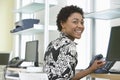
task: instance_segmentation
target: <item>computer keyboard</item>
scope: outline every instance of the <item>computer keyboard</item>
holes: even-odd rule
[[[109,72],[115,74],[120,74],[120,70],[114,69],[110,69]]]
[[[106,61],[106,64],[102,67],[106,70],[109,71],[112,66],[113,66],[115,62],[113,61]]]

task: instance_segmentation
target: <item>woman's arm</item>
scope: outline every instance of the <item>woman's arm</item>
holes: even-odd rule
[[[72,80],[78,80],[84,77],[93,72],[97,69],[101,67],[105,64],[105,61],[97,60],[95,60],[91,67],[90,67],[87,69],[80,71],[77,73],[76,74],[73,78]]]

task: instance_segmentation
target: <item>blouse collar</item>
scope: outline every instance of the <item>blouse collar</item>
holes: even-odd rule
[[[77,43],[68,38],[68,37],[67,34],[63,33],[65,32],[60,32],[60,37],[62,37],[67,38],[71,41],[75,43],[77,46]]]

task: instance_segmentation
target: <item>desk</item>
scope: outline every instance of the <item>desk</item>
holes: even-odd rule
[[[9,73],[8,75],[6,72],[6,79],[10,79],[19,80],[48,80],[48,77],[46,73],[42,72],[28,72],[27,69],[15,68],[7,68],[7,70]],[[16,72],[19,76],[18,77],[14,76],[11,76],[11,74],[16,74]]]
[[[32,73],[22,72],[20,73],[19,74],[20,80],[48,80],[48,75],[45,73]]]
[[[93,74],[95,73],[89,75],[91,76],[89,77],[94,78],[102,78],[112,80],[120,80],[120,74],[109,74],[111,73],[105,74]]]
[[[16,75],[19,75],[19,73],[23,71],[23,72],[26,71],[26,69],[21,69],[21,68],[7,68],[6,73],[5,73],[5,79],[8,80],[10,79],[10,80],[21,80],[19,79],[19,76],[16,76]],[[16,75],[15,75],[16,74]]]

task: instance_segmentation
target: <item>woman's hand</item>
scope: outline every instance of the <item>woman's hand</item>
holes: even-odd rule
[[[91,66],[90,68],[89,66],[89,70],[92,72],[93,72],[99,68],[100,68],[104,65],[105,65],[106,62],[102,60],[95,60]]]

